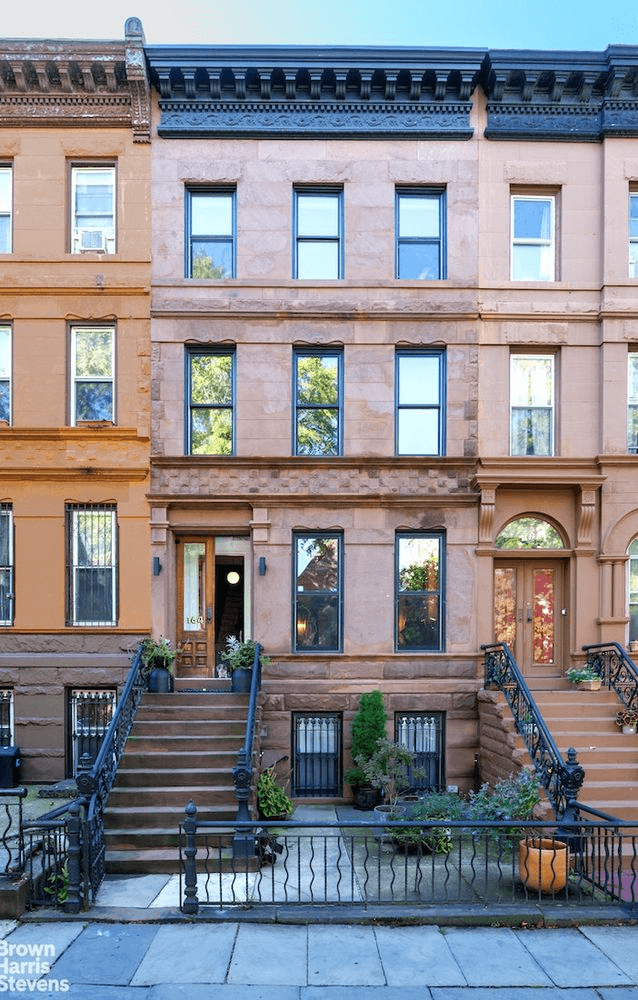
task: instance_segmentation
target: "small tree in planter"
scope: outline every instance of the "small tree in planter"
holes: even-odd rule
[[[359,708],[352,721],[351,753],[354,765],[345,772],[344,780],[352,786],[355,807],[361,809],[371,809],[378,801],[378,789],[371,785],[360,763],[370,760],[377,748],[377,741],[387,736],[385,727],[387,717],[381,692],[377,689],[360,695]]]

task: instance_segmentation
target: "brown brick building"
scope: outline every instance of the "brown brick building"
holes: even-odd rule
[[[582,658],[582,644],[610,638],[626,641],[636,589],[627,573],[638,530],[635,417],[638,340],[635,247],[638,183],[637,51],[614,46],[601,53],[149,47],[147,51],[153,90],[153,411],[151,485],[152,546],[164,569],[153,581],[153,625],[186,646],[180,670],[190,675],[213,674],[228,631],[261,640],[273,660],[264,677],[266,746],[291,755],[295,794],[341,796],[341,766],[348,763],[349,723],[361,691],[381,687],[395,733],[414,733],[434,784],[470,785],[478,746],[477,692],[481,685],[481,643],[507,638],[529,679],[557,675]]]
[[[79,753],[94,751],[129,663],[128,650],[150,626],[150,578],[147,504],[150,416],[150,170],[149,93],[145,73],[141,24],[132,18],[124,40],[111,42],[4,41],[0,45],[0,662],[2,744],[15,743],[22,749],[24,780],[56,780],[73,773]]]

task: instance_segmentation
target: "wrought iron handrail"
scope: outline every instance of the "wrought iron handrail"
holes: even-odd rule
[[[237,764],[232,770],[237,802],[236,822],[241,823],[251,820],[248,803],[250,798],[254,771],[252,764],[255,726],[257,709],[257,701],[261,685],[261,645],[256,642],[253,663],[244,743],[238,754]],[[250,856],[254,851],[254,838],[238,830],[233,839],[233,853],[237,856]]]
[[[614,690],[627,709],[638,712],[638,669],[621,645],[616,642],[583,645],[583,649],[587,654],[587,663],[600,677],[604,685]]]
[[[85,887],[85,898],[90,891],[93,901],[104,876],[105,865],[104,811],[109,795],[114,783],[119,763],[146,685],[142,667],[142,643],[135,652],[122,694],[93,765],[79,771],[76,780],[78,790],[85,803],[85,815],[81,820],[83,831],[82,865]]]
[[[485,688],[493,684],[501,689],[514,717],[515,724],[525,743],[537,773],[557,817],[564,819],[572,815],[585,775],[584,770],[577,761],[575,748],[569,748],[566,761],[557,746],[506,642],[481,645],[485,655]]]

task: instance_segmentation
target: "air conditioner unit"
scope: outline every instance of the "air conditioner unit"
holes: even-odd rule
[[[106,232],[102,229],[81,229],[77,231],[77,246],[80,251],[106,252]]]

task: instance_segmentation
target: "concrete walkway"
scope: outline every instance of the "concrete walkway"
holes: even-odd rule
[[[32,921],[25,923],[0,923],[0,991],[52,997],[66,996],[82,1000],[302,1000],[496,1000],[635,1000],[638,996],[637,928],[626,926],[549,929],[472,928],[425,926],[356,926],[344,924],[282,925],[240,923],[125,923]]]

